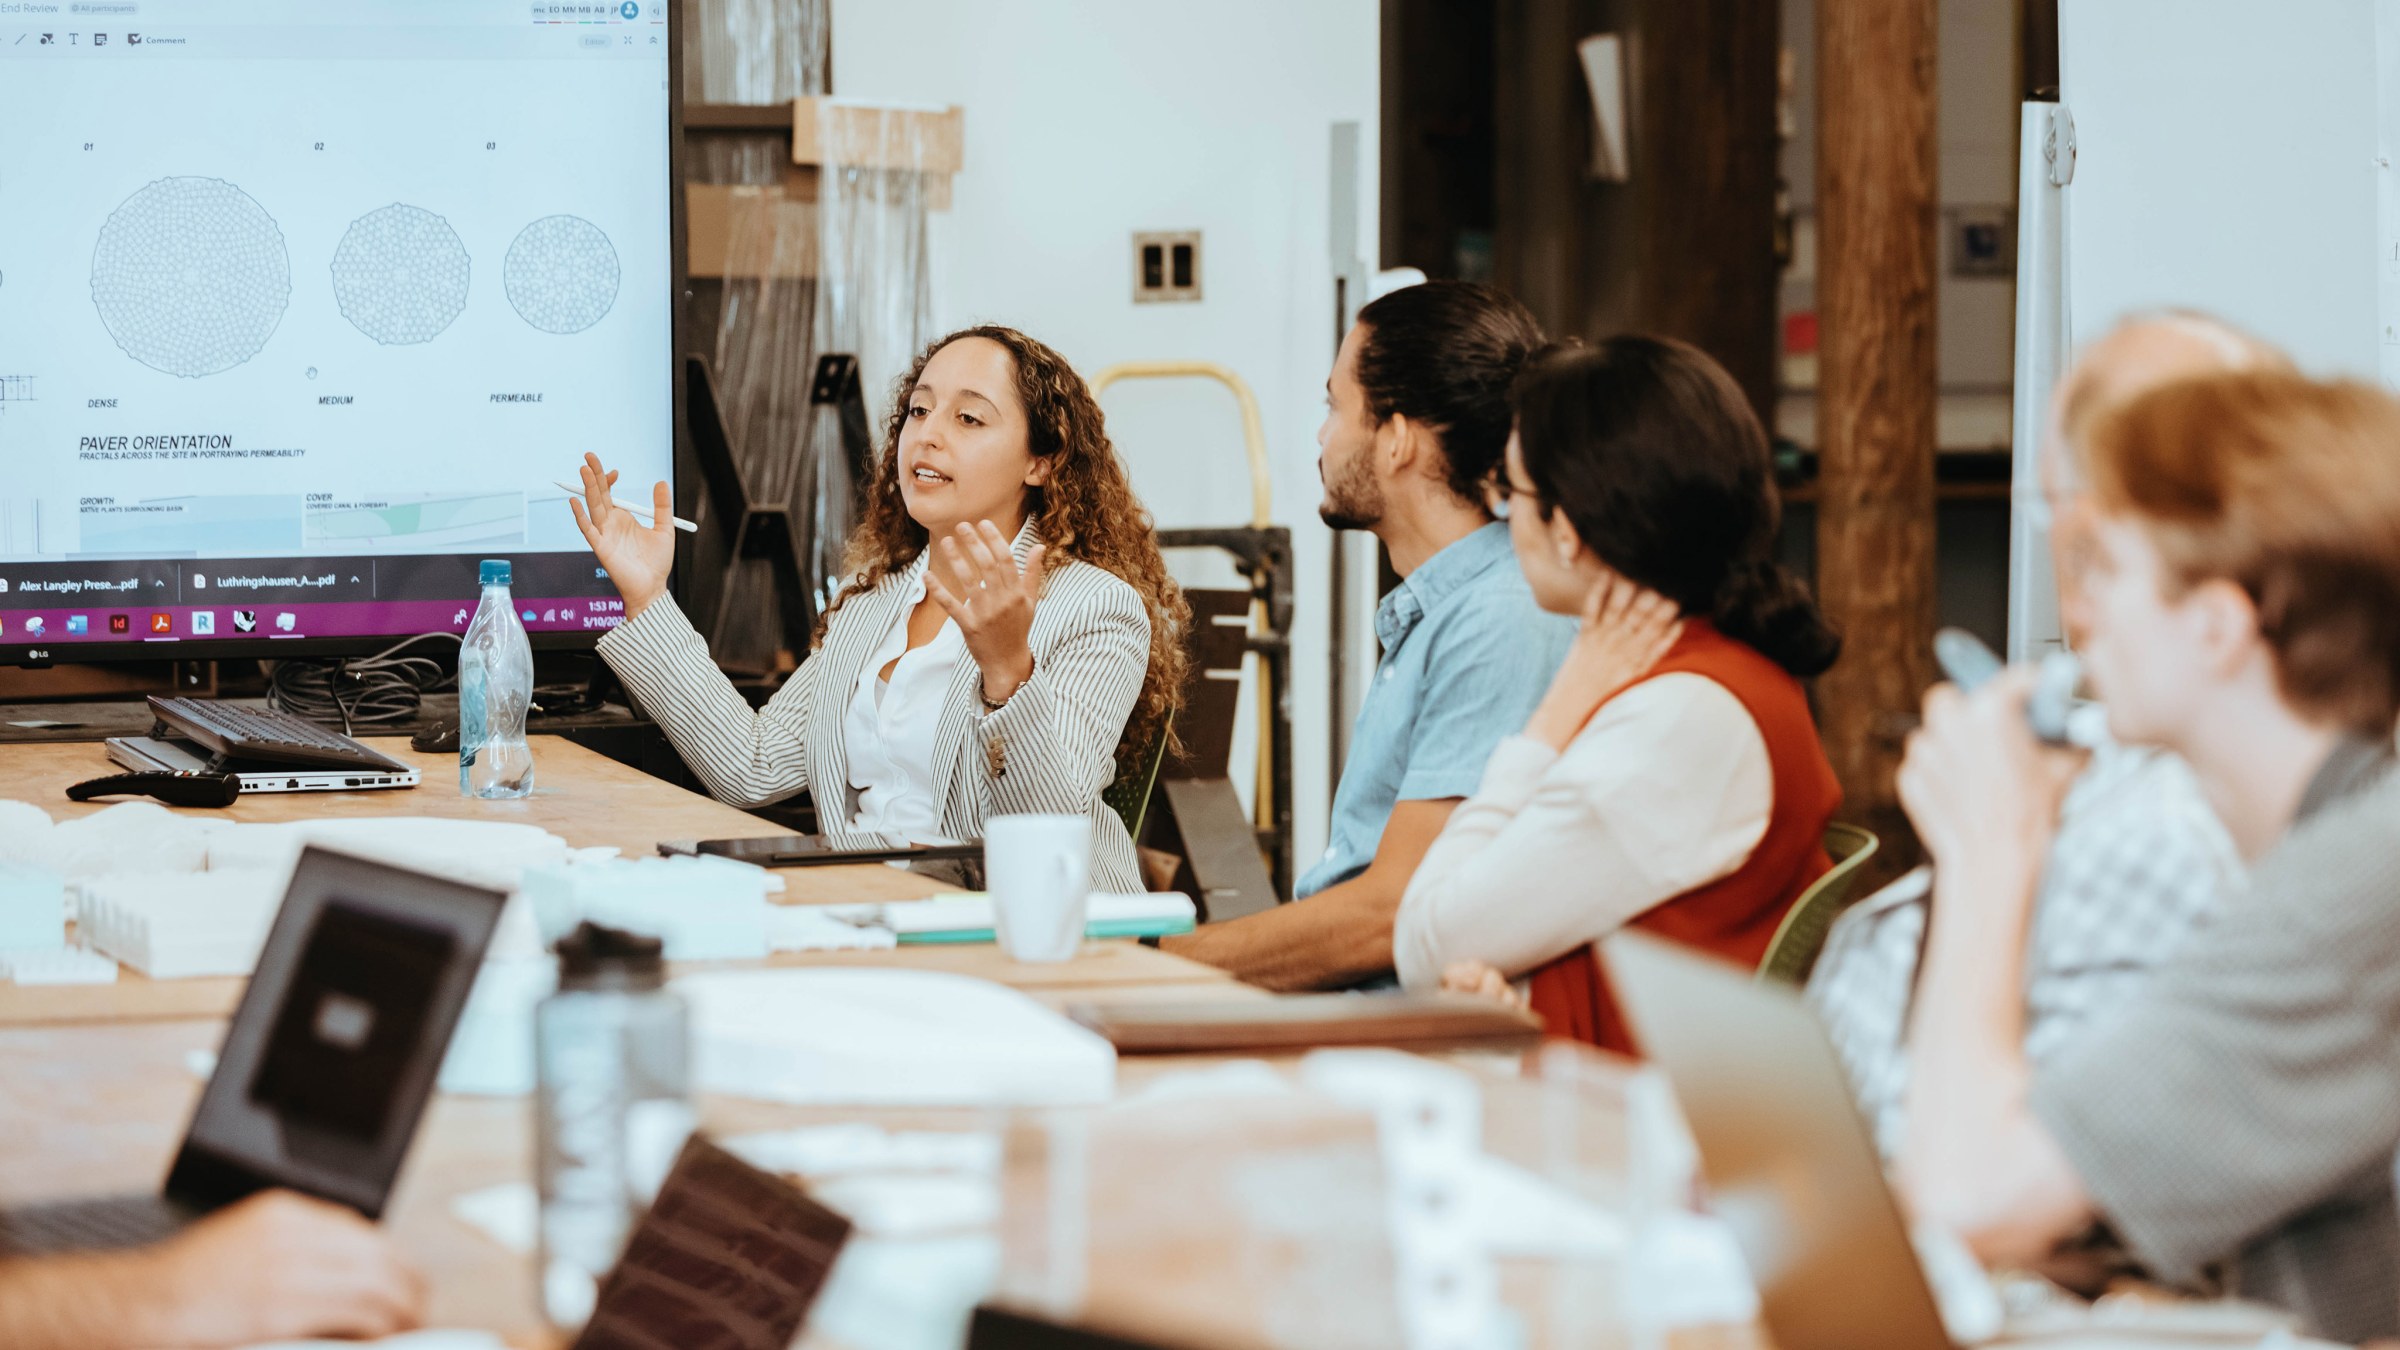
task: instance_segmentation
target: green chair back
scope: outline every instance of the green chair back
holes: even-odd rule
[[[1171,716],[1151,745],[1130,759],[1130,767],[1122,768],[1118,778],[1103,791],[1103,800],[1123,821],[1131,838],[1138,844],[1146,818],[1147,808],[1162,766],[1173,723]]]
[[[1787,912],[1757,970],[1758,979],[1804,986],[1837,917],[1859,896],[1855,894],[1866,864],[1880,846],[1875,834],[1860,827],[1832,822],[1825,831],[1824,844],[1834,867],[1810,886]]]

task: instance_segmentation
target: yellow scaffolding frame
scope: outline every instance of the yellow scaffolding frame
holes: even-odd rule
[[[1251,486],[1251,528],[1264,529],[1271,527],[1271,480],[1259,404],[1250,386],[1237,372],[1219,363],[1195,360],[1121,362],[1104,368],[1091,378],[1090,384],[1096,401],[1113,385],[1128,380],[1196,378],[1216,381],[1231,392],[1239,408]],[[1257,670],[1258,655],[1254,652],[1245,657],[1245,672],[1251,675],[1259,725],[1253,800],[1254,825],[1263,831],[1276,828],[1271,804],[1274,725],[1273,710],[1262,671]],[[1251,613],[1253,636],[1265,635],[1269,628],[1263,600],[1254,600]]]

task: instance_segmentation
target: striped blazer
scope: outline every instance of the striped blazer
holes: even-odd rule
[[[1116,774],[1114,754],[1148,668],[1151,629],[1143,604],[1131,585],[1097,566],[1075,559],[1050,571],[1030,629],[1035,671],[999,711],[983,711],[979,671],[972,657],[961,658],[939,718],[933,764],[944,834],[978,840],[994,814],[1048,813],[1090,816],[1093,824],[1092,886],[1100,891],[1137,892],[1143,888],[1125,824],[1100,796]],[[712,662],[702,639],[669,597],[661,597],[601,640],[598,651],[717,799],[741,806],[765,805],[813,789],[823,829],[839,830],[855,817],[857,792],[849,782],[844,717],[875,647],[893,622],[909,581],[905,568],[850,599],[835,613],[821,644],[763,708],[753,710]],[[1020,565],[1035,539],[1030,521],[1012,546]]]

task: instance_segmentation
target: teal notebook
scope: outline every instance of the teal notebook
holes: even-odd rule
[[[888,902],[880,906],[882,922],[892,930],[901,945],[995,943],[990,897],[979,892],[914,901]],[[1128,939],[1170,936],[1192,931],[1196,923],[1196,908],[1188,897],[1170,893],[1131,895],[1093,893],[1085,930],[1088,939]]]

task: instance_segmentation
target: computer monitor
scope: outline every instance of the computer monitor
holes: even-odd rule
[[[0,7],[0,124],[10,127],[0,200],[0,663],[355,653],[423,632],[462,632],[478,601],[477,561],[509,558],[520,615],[536,646],[588,645],[622,618],[621,602],[573,525],[561,489],[589,450],[622,472],[619,494],[647,501],[651,482],[673,478],[680,395],[675,327],[682,282],[679,7],[671,0],[99,0]]]

